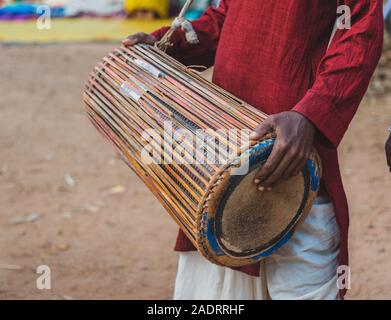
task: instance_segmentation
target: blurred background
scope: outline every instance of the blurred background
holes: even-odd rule
[[[121,40],[135,32],[149,32],[168,24],[184,2],[180,0],[74,0],[12,1],[0,0],[0,254],[0,299],[171,299],[178,256],[172,250],[178,228],[150,193],[131,171],[117,158],[113,150],[97,133],[86,119],[81,101],[83,87],[89,73],[100,58],[119,45]],[[388,134],[387,128],[391,123],[391,37],[386,33],[383,56],[366,96],[340,148],[341,169],[351,209],[351,223],[350,242],[352,281],[348,299],[391,299],[391,199],[391,181],[384,154],[384,145]],[[36,284],[38,265],[48,265],[51,271],[51,290],[38,290]],[[189,20],[197,18],[207,6],[218,1],[198,0],[188,15]],[[390,13],[391,7],[389,3],[385,13],[386,24],[391,31]]]

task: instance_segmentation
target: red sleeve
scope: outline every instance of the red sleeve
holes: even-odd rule
[[[351,29],[338,29],[330,45],[317,70],[315,81],[313,86],[293,109],[293,111],[299,112],[312,122],[334,147],[338,146],[366,91],[381,54],[383,43],[384,24],[382,11],[383,5],[383,0],[345,0],[339,1],[351,8]]]
[[[199,19],[192,21],[193,27],[197,34],[200,43],[191,45],[186,41],[184,33],[182,30],[177,30],[173,35],[171,42],[175,45],[166,52],[186,65],[203,65],[209,67],[213,65],[218,42],[228,8],[229,0],[221,0],[220,5],[217,7],[211,6]],[[167,31],[170,27],[164,27],[152,33],[159,40]]]

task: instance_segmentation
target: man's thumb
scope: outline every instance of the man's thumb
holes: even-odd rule
[[[263,123],[259,124],[253,132],[249,135],[250,140],[259,140],[265,136],[267,134],[272,132],[273,131],[273,127],[268,120],[265,120]]]

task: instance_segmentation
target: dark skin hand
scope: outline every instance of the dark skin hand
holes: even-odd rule
[[[296,112],[283,112],[271,116],[257,127],[250,137],[251,140],[259,140],[267,134],[273,132],[276,136],[276,140],[272,151],[268,159],[256,175],[254,181],[260,191],[269,190],[274,186],[281,182],[299,174],[303,168],[310,155],[316,130],[313,124],[303,116]]]
[[[389,137],[385,147],[387,159],[387,163],[390,169],[390,173],[391,171],[391,135],[390,133],[390,137]]]
[[[157,40],[155,37],[149,34],[144,33],[140,32],[133,35],[128,36],[127,39],[123,40],[122,43],[125,47],[129,47],[135,45],[139,43],[143,43],[153,45]]]

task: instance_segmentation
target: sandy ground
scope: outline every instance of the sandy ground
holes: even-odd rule
[[[169,299],[172,295],[176,266],[176,255],[172,250],[177,228],[158,203],[123,163],[116,158],[112,149],[94,130],[84,115],[80,99],[83,83],[96,61],[115,45],[109,44],[74,44],[38,46],[1,46],[0,129],[0,299],[93,299]],[[391,182],[383,152],[387,126],[391,121],[391,98],[366,98],[341,147],[340,154],[344,181],[351,206],[351,232],[350,237],[352,280],[352,288],[348,296],[351,299],[380,299],[391,298],[391,246]],[[36,267],[47,264],[51,269],[52,290],[38,290],[36,286]]]

